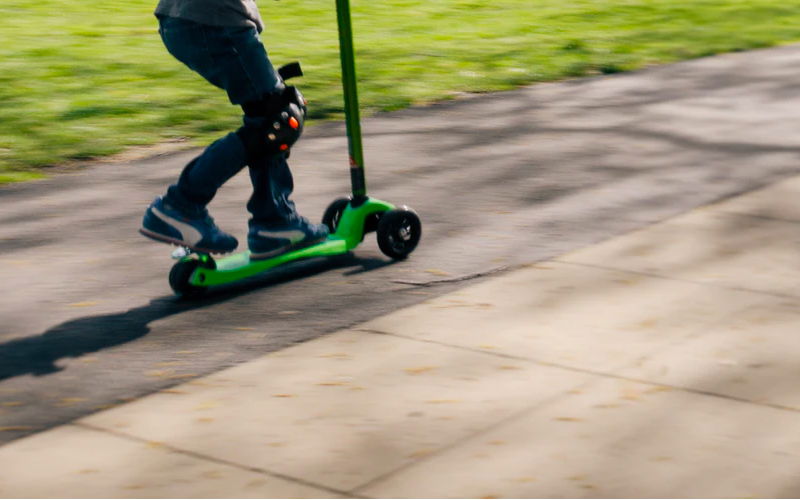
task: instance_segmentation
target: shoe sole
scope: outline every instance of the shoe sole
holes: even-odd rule
[[[255,253],[251,251],[250,256],[250,260],[263,260],[279,256],[292,251],[304,249],[324,241],[328,237],[323,235],[323,237],[310,241],[306,241],[293,245],[289,245],[269,252]]]
[[[196,253],[213,254],[228,254],[236,250],[224,251],[207,249],[191,245],[181,240],[179,240],[150,231],[144,228],[139,229],[140,234],[155,241],[188,248]]]

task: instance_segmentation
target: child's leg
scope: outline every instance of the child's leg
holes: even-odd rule
[[[251,138],[252,134],[231,133],[211,145],[202,154],[187,165],[176,184],[170,186],[167,197],[175,206],[202,207],[211,201],[219,187],[249,163],[254,192],[247,207],[252,215],[248,240],[254,258],[267,257],[324,239],[327,234],[325,226],[311,223],[297,214],[294,204],[289,198],[293,190],[293,179],[286,160],[286,153],[255,154],[250,140],[246,147],[243,137]],[[230,101],[249,110],[243,130],[252,130],[249,125],[263,126],[273,124],[273,118],[269,116],[271,99],[285,89],[254,29],[211,27],[175,19],[168,18],[161,21],[161,35],[170,53],[213,84],[227,91]],[[267,110],[264,116],[252,116],[252,110]],[[212,223],[210,230],[219,231]]]
[[[293,189],[293,178],[284,154],[279,154],[266,159],[262,165],[250,167],[250,175],[253,187],[253,193],[247,205],[248,210],[261,225],[282,224],[296,212],[295,203],[289,199]]]
[[[254,28],[211,27],[175,18],[163,18],[160,22],[160,33],[167,48],[172,55],[213,84],[225,90],[232,104],[241,104],[259,99],[263,96],[283,89],[283,85],[267,56]],[[202,154],[187,165],[178,181],[168,189],[168,196],[179,204],[186,203],[203,206],[209,203],[222,185],[244,167],[248,162],[243,144],[236,134],[231,133],[213,143]]]

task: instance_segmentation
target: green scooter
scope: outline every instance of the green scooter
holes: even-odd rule
[[[421,222],[416,213],[405,205],[399,207],[387,202],[368,197],[366,188],[352,30],[349,0],[336,0],[347,134],[350,160],[352,195],[334,200],[325,210],[322,221],[330,229],[330,236],[323,242],[264,260],[251,260],[249,250],[223,257],[215,258],[208,254],[196,253],[186,248],[178,248],[172,256],[179,261],[172,267],[169,276],[169,284],[176,294],[189,297],[202,295],[209,287],[232,283],[294,261],[305,259],[339,255],[346,253],[358,246],[369,232],[376,232],[379,247],[386,256],[396,260],[403,260],[416,248],[421,236]]]

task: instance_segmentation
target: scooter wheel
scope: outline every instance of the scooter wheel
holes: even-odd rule
[[[341,217],[351,200],[350,198],[339,198],[332,202],[325,211],[321,222],[326,225],[331,233],[335,232],[341,219]]]
[[[399,260],[405,259],[416,247],[421,237],[421,222],[416,213],[407,207],[390,210],[384,213],[378,223],[377,232],[377,239],[379,247],[384,254],[392,259]]]
[[[199,297],[205,293],[207,289],[204,287],[199,287],[190,283],[191,276],[202,263],[196,259],[190,259],[188,260],[182,260],[176,263],[172,268],[169,274],[169,283],[174,292],[181,296],[189,298]]]

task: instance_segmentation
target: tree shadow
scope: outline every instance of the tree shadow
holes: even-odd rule
[[[149,326],[152,322],[171,316],[221,303],[260,289],[266,288],[339,268],[357,267],[346,275],[368,272],[392,263],[377,259],[358,259],[352,253],[340,256],[300,261],[231,285],[211,289],[206,295],[191,299],[174,296],[164,296],[153,299],[148,304],[121,312],[74,319],[55,326],[36,336],[17,339],[0,344],[0,381],[23,375],[41,376],[61,371],[56,362],[61,359],[77,357],[128,343],[146,336],[151,330]]]

